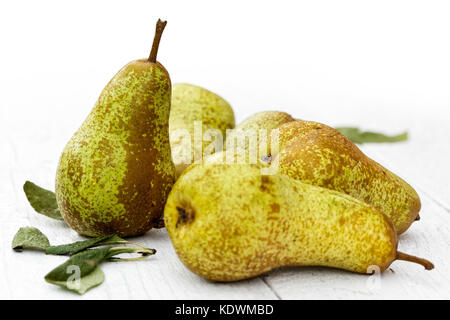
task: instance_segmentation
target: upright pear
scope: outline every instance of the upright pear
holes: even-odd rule
[[[206,148],[211,145],[215,147],[215,142],[219,142],[222,149],[227,129],[233,129],[235,125],[234,111],[228,102],[218,95],[204,88],[189,84],[181,83],[179,84],[174,84],[172,91],[172,106],[169,124],[172,155],[176,170],[177,176],[181,174],[186,167],[193,163],[195,159],[201,159]],[[222,151],[214,148],[213,152]]]
[[[169,196],[165,209],[164,217],[167,230],[178,257],[193,272],[207,279],[215,281],[234,281],[254,277],[280,266],[324,266],[338,268],[360,273],[370,273],[384,270],[395,260],[406,260],[422,264],[427,270],[434,267],[429,261],[397,252],[397,236],[391,220],[373,207],[342,193],[306,184],[281,174],[261,175],[261,166],[246,164],[206,164],[190,166],[175,184]]]
[[[281,173],[310,184],[346,193],[351,196],[372,205],[392,219],[398,234],[404,233],[417,218],[421,207],[420,198],[414,189],[406,182],[399,177],[368,157],[353,143],[346,137],[335,129],[320,123],[309,121],[298,120],[284,124],[279,127],[279,154],[274,149],[270,152],[275,165]]]
[[[56,197],[62,215],[67,224],[82,235],[91,236],[114,234],[121,236],[133,236],[142,234],[159,223],[167,197],[174,181],[175,171],[171,158],[168,129],[171,100],[171,83],[169,75],[165,68],[156,60],[160,39],[166,23],[158,20],[152,49],[148,59],[135,60],[124,66],[112,79],[103,90],[95,106],[83,124],[70,140],[62,153],[56,175]]]

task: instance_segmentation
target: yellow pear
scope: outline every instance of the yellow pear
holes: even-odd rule
[[[297,120],[282,125],[278,128],[279,132],[279,154],[275,149],[271,151],[273,165],[278,167],[279,172],[306,183],[342,192],[367,203],[372,205],[392,219],[398,234],[404,233],[417,218],[421,207],[420,198],[414,189],[405,181],[365,155],[357,146],[346,137],[335,129],[323,124],[310,121]]]
[[[193,165],[185,171],[175,184],[169,196],[164,213],[165,225],[178,257],[193,272],[207,279],[215,281],[234,281],[254,277],[273,269],[284,266],[324,266],[338,268],[360,273],[369,273],[385,270],[394,260],[407,260],[421,264],[427,269],[433,269],[432,263],[397,251],[397,235],[391,220],[373,207],[342,193],[306,184],[281,174],[261,175],[261,165],[241,164],[212,164]]]

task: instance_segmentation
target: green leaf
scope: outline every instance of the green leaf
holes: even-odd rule
[[[71,270],[73,278],[65,281],[57,281],[50,279],[46,279],[47,282],[60,286],[68,290],[73,291],[81,295],[85,294],[89,290],[103,283],[105,278],[103,271],[97,266],[91,272],[84,276],[78,279],[76,273],[76,269]]]
[[[125,261],[133,261],[142,259],[157,252],[153,249],[122,246],[123,247],[108,247],[93,249],[87,249],[74,255],[64,263],[54,269],[45,276],[45,280],[50,283],[62,286],[77,292],[79,292],[70,288],[70,284],[77,280],[83,281],[82,279],[90,276],[92,272],[94,272],[100,263],[107,260],[114,261],[122,260]],[[115,256],[123,253],[137,253],[143,255],[139,258],[129,259],[121,259],[113,256]],[[104,281],[102,278],[100,282],[97,276],[91,281],[86,282],[87,290],[94,286],[88,286],[89,283],[99,284]]]
[[[39,230],[33,227],[21,227],[18,231],[14,237],[12,243],[12,249],[19,252],[23,251],[25,249],[46,250],[50,245],[48,238]]]
[[[51,218],[59,220],[63,220],[59,209],[57,203],[55,193],[48,190],[44,189],[29,181],[26,181],[23,187],[25,193],[30,204],[35,210],[37,212]]]
[[[404,141],[408,139],[408,133],[406,132],[398,135],[390,136],[379,133],[367,131],[362,131],[358,128],[354,127],[339,127],[335,129],[355,143],[361,144],[366,143],[372,143],[393,142],[397,142]]]
[[[110,247],[94,249],[89,249],[81,252],[74,255],[70,258],[64,263],[54,269],[44,277],[48,282],[54,281],[67,281],[71,276],[73,272],[72,269],[77,269],[77,276],[81,278],[87,275],[93,271],[102,261],[106,260],[110,252]]]
[[[52,246],[46,249],[46,254],[57,255],[72,255],[82,251],[89,248],[106,245],[115,244],[127,243],[127,241],[115,235],[105,235],[107,236],[102,236],[90,239],[83,241],[79,241],[69,244],[54,246]]]

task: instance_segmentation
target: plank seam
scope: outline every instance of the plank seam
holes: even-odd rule
[[[426,191],[420,187],[417,187],[418,191],[419,189],[421,193],[422,193],[432,202],[442,209],[449,213],[450,213],[450,208],[446,207],[446,205],[441,202],[437,199],[435,198]]]
[[[268,288],[275,296],[277,299],[278,300],[282,300],[282,299],[278,293],[276,291],[266,280],[264,276],[261,276],[259,277]]]

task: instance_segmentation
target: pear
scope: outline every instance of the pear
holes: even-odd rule
[[[69,226],[82,235],[95,236],[114,234],[121,236],[141,235],[159,223],[167,197],[174,182],[175,170],[171,158],[168,129],[171,98],[171,82],[168,72],[156,59],[160,39],[166,23],[158,20],[153,45],[149,58],[132,61],[121,69],[105,87],[92,111],[79,129],[68,142],[61,156],[57,170],[56,181],[56,197],[62,216]]]
[[[373,207],[342,193],[306,184],[281,174],[261,175],[261,165],[241,164],[194,164],[188,168],[176,182],[169,196],[164,213],[165,225],[178,257],[193,272],[211,281],[234,281],[254,277],[278,267],[287,266],[324,266],[338,268],[360,273],[371,273],[385,270],[394,260],[405,260],[421,264],[428,270],[433,268],[433,264],[426,260],[408,255],[397,251],[397,235],[390,219]]]
[[[223,147],[223,141],[226,135],[226,130],[234,128],[235,124],[234,112],[230,104],[221,97],[214,93],[201,87],[190,84],[181,83],[173,85],[172,94],[172,107],[169,120],[170,140],[172,151],[172,155],[176,170],[177,176],[181,174],[186,167],[193,163],[195,159],[201,159],[206,148],[210,145],[214,146],[219,143],[217,150],[211,150],[215,152],[221,151]],[[197,121],[198,127],[198,133],[194,130]],[[198,134],[198,139],[193,140],[196,134]]]
[[[236,128],[236,130],[240,129],[244,130],[251,129],[265,129],[270,130],[278,128],[281,125],[285,123],[290,122],[296,120],[292,116],[287,113],[279,111],[264,111],[254,114],[247,118],[239,124]]]
[[[278,168],[279,172],[306,183],[342,192],[367,203],[373,206],[385,214],[393,221],[398,234],[404,233],[417,218],[421,207],[420,198],[414,189],[406,182],[399,177],[368,157],[352,142],[346,137],[335,129],[320,123],[309,121],[298,120],[284,124],[279,127],[279,154],[275,149],[271,151],[273,165]]]
[[[281,125],[296,120],[287,113],[278,111],[261,111],[247,118],[226,136],[226,149],[230,149],[232,146],[235,150],[242,151],[248,151],[254,147],[258,148],[257,156],[259,158],[266,155],[264,151],[260,152],[259,147],[263,140],[266,142],[269,149],[272,141],[271,136],[270,137],[272,131]],[[265,130],[262,132],[259,130]]]

